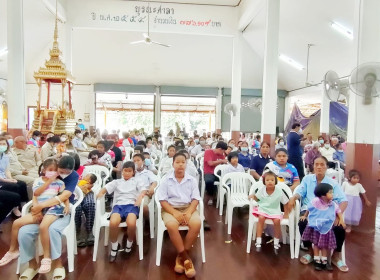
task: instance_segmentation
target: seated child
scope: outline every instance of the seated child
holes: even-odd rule
[[[144,217],[146,220],[149,216],[149,211],[148,206],[155,191],[155,189],[157,185],[157,178],[152,172],[145,168],[144,161],[144,156],[141,154],[135,154],[133,157],[133,161],[135,165],[135,178],[139,181],[141,186],[141,190],[146,192],[145,194],[144,207],[143,211],[144,213]]]
[[[75,216],[75,221],[77,236],[77,246],[79,247],[92,246],[94,243],[94,237],[92,231],[94,223],[95,215],[95,207],[96,207],[95,203],[94,194],[92,190],[93,185],[98,180],[95,174],[90,173],[85,175],[83,179],[79,181],[77,185],[79,186],[84,194],[83,201],[77,206]],[[82,214],[86,215],[85,216],[85,226],[87,234],[85,238],[80,238],[80,234],[82,221]]]
[[[288,218],[288,209],[287,204],[289,200],[286,194],[282,191],[281,187],[276,186],[278,181],[277,180],[277,176],[273,172],[269,171],[263,174],[263,182],[264,186],[259,189],[254,195],[250,195],[249,198],[252,198],[258,202],[258,207],[253,210],[253,215],[258,217],[257,227],[256,248],[257,252],[261,251],[262,236],[264,225],[266,219],[272,219],[274,226],[274,251],[275,255],[278,255],[279,247],[280,249],[279,241],[281,234],[281,227],[280,223],[282,218]],[[284,206],[284,217],[282,215],[280,207],[281,202]]]
[[[49,227],[55,220],[69,212],[69,199],[62,205],[59,204],[48,208],[43,209],[42,214],[38,215],[33,215],[30,213],[14,221],[11,234],[11,244],[9,250],[0,261],[0,266],[4,266],[19,256],[18,245],[18,232],[21,227],[28,224],[40,224],[40,237],[44,256],[41,262],[41,266],[39,270],[41,274],[50,272],[51,267],[50,246]],[[36,179],[33,186],[33,206],[55,197],[59,200],[56,196],[64,190],[64,185],[63,181],[56,179],[58,175],[57,171],[58,167],[58,162],[54,159],[46,159],[40,167],[40,173],[42,176]]]
[[[169,173],[164,179],[157,190],[156,194],[162,206],[162,218],[170,237],[170,239],[177,251],[177,255],[174,270],[178,273],[185,273],[188,278],[194,277],[196,273],[194,266],[190,257],[189,252],[200,231],[201,225],[201,220],[198,212],[196,209],[201,198],[199,193],[198,184],[195,178],[186,173],[186,156],[180,152],[173,156],[173,163],[174,171]],[[187,225],[189,229],[184,242],[178,228],[183,225]]]
[[[314,261],[315,270],[319,270],[327,269],[327,258],[331,251],[336,248],[336,239],[332,228],[337,216],[339,219],[338,225],[342,225],[344,229],[347,226],[345,225],[342,213],[337,203],[333,201],[333,188],[331,185],[324,183],[320,183],[314,190],[315,197],[308,205],[308,209],[300,219],[302,221],[308,218],[308,224],[302,235],[302,241],[309,241],[313,243]]]
[[[183,153],[186,157],[186,168],[185,172],[195,178],[197,177],[198,173],[198,171],[195,166],[193,162],[191,161],[189,152],[187,150],[183,149],[184,150],[181,150],[177,153]],[[174,168],[171,169],[174,170]]]
[[[144,164],[148,170],[152,172],[153,172],[156,176],[158,172],[155,166],[154,165],[153,161],[152,161],[150,153],[146,152],[143,152],[144,160]]]
[[[114,192],[113,207],[110,218],[109,234],[109,238],[111,242],[111,250],[109,259],[110,263],[115,261],[120,245],[117,241],[120,223],[125,222],[127,223],[127,242],[125,252],[129,253],[131,250],[134,238],[136,234],[136,223],[139,213],[139,206],[145,194],[145,190],[141,192],[141,186],[138,180],[134,177],[135,173],[135,164],[130,161],[123,163],[122,175],[121,179],[114,180],[106,185],[97,195],[97,199],[102,198],[106,193],[110,194]]]
[[[167,150],[168,156],[168,157],[162,159],[161,170],[161,172],[162,176],[163,176],[171,170],[173,165],[173,156],[175,155],[176,151],[175,147],[174,145],[170,145]]]
[[[140,145],[138,145],[134,147],[134,150],[133,155],[136,154],[142,154],[144,150],[144,146]]]
[[[244,167],[240,164],[238,163],[239,157],[239,153],[237,152],[232,152],[228,154],[227,158],[229,163],[225,166],[224,170],[224,174],[235,172],[245,172]]]

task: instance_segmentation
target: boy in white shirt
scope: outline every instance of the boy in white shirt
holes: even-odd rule
[[[135,164],[130,161],[123,164],[122,175],[121,179],[114,180],[106,185],[103,189],[101,189],[97,196],[98,199],[104,196],[106,192],[109,194],[114,193],[113,206],[112,212],[110,217],[109,234],[109,238],[111,242],[111,250],[109,259],[110,263],[115,261],[120,245],[117,241],[120,223],[126,221],[127,225],[127,233],[128,237],[125,252],[130,253],[131,249],[136,232],[136,223],[139,213],[139,206],[146,192],[146,191],[142,189],[141,183],[135,177]]]
[[[173,156],[174,156],[176,152],[175,147],[174,145],[170,145],[167,150],[168,156],[168,157],[162,159],[161,172],[162,176],[166,174],[166,173],[172,169],[173,161]]]
[[[162,219],[168,231],[170,238],[178,253],[174,270],[178,273],[185,273],[188,278],[194,277],[196,273],[194,266],[188,252],[190,250],[200,231],[201,225],[201,220],[198,212],[196,209],[201,198],[199,193],[198,182],[191,176],[185,172],[187,159],[183,153],[177,153],[173,158],[173,163],[174,171],[170,172],[162,181],[157,191],[157,195],[162,207]],[[183,225],[187,225],[189,229],[184,241],[183,241],[178,227]]]

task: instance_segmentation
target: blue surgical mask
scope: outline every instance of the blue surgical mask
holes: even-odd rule
[[[9,146],[13,146],[14,142],[14,140],[12,139],[8,139],[7,141],[9,145]]]
[[[248,147],[241,147],[241,151],[243,152],[247,152],[248,151]]]
[[[280,141],[279,144],[280,146],[284,146],[284,142],[282,141]]]
[[[150,166],[151,164],[151,162],[149,158],[146,158],[145,160],[145,164],[146,166]]]
[[[3,153],[7,150],[7,146],[2,145],[1,147],[0,145],[0,153]]]

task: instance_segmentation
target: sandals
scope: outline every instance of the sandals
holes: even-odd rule
[[[311,255],[309,254],[307,254],[303,256],[300,259],[300,261],[301,263],[306,265],[312,263],[313,261],[313,259]]]
[[[38,271],[31,268],[28,268],[20,275],[19,280],[31,280],[37,275]]]
[[[65,270],[63,267],[58,268],[54,269],[52,280],[61,280],[65,279],[66,275]]]
[[[10,252],[8,251],[3,257],[0,261],[0,266],[3,266],[9,263],[13,260],[18,258],[19,257],[19,253],[18,251],[16,252]]]
[[[41,261],[41,265],[39,271],[38,269],[38,273],[43,274],[50,272],[51,268],[51,266],[52,260],[49,258],[43,258]]]
[[[337,267],[340,271],[344,272],[348,272],[349,270],[348,266],[341,260],[336,261],[338,262],[335,261],[331,261],[331,263]]]

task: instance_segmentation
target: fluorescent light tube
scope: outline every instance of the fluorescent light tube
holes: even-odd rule
[[[283,61],[287,63],[295,68],[299,70],[303,70],[304,68],[302,64],[301,66],[301,64],[286,56],[287,55],[280,54],[279,58]]]
[[[352,30],[349,29],[339,23],[335,22],[332,22],[331,25],[331,27],[345,36],[351,40],[353,40],[353,34]]]
[[[7,48],[3,48],[5,49],[0,50],[0,57],[7,54],[8,53],[8,49]]]

